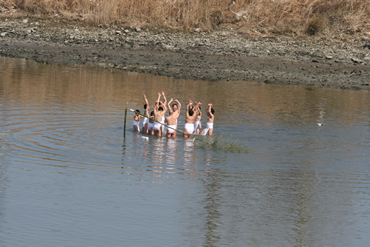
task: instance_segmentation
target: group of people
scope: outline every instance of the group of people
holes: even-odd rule
[[[176,98],[174,101],[172,97],[168,103],[164,92],[162,90],[162,94],[158,92],[158,98],[152,108],[153,110],[149,113],[150,107],[146,96],[144,93],[144,98],[145,102],[144,107],[144,114],[140,114],[140,110],[135,110],[133,130],[147,134],[160,136],[167,135],[168,138],[176,136],[177,128],[178,127],[177,120],[179,118],[182,105]],[[201,119],[202,115],[201,108],[202,102],[195,102],[189,99],[186,109],[186,113],[185,128],[183,132],[183,137],[188,137],[194,134],[213,135],[214,111],[212,107],[212,103],[208,103],[206,110],[208,118],[206,129],[201,130]],[[142,128],[140,129],[140,117],[144,117],[142,124]],[[167,110],[169,111],[169,115],[166,117]],[[161,99],[163,95],[163,102]]]

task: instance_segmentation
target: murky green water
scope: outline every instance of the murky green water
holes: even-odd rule
[[[370,204],[370,92],[356,91],[296,86],[265,85],[256,83],[189,81],[93,68],[38,64],[31,61],[0,58],[0,246],[294,246],[367,246],[369,242]],[[163,90],[170,97],[178,98],[184,105],[188,99],[212,102],[216,111],[215,132],[249,147],[250,153],[228,153],[217,150],[206,150],[194,147],[194,143],[181,137],[171,139],[151,137],[147,139],[132,131],[132,116],[130,112],[129,128],[123,140],[123,119],[125,106],[142,109],[144,91],[153,103],[158,92]],[[179,118],[179,128],[183,130],[184,114]],[[206,118],[201,120],[205,127]]]

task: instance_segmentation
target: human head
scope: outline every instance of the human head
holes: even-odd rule
[[[138,110],[135,110],[135,114],[138,115],[140,114],[140,110],[136,109]]]
[[[147,109],[147,104],[144,104],[144,109]]]
[[[201,107],[199,105],[199,111],[197,113],[198,116],[201,115]]]
[[[192,116],[193,116],[194,112],[192,107],[190,110],[189,108],[189,115]]]
[[[178,107],[178,105],[176,103],[172,105],[172,109],[173,111],[177,111]]]
[[[164,110],[163,107],[159,107],[158,110],[159,111],[163,111]]]
[[[151,111],[150,116],[154,116],[154,111]]]
[[[211,113],[214,114],[214,112],[215,112],[213,108],[211,108]]]

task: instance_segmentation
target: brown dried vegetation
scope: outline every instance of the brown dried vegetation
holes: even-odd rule
[[[370,0],[250,0],[238,1],[229,9],[230,3],[224,0],[140,0],[133,1],[129,0],[0,0],[1,16],[5,16],[5,10],[14,9],[28,15],[53,16],[57,14],[61,17],[78,20],[90,24],[123,24],[141,26],[160,26],[172,29],[191,30],[195,28],[200,28],[205,31],[209,31],[232,26],[242,32],[252,32],[269,33],[282,35],[301,34],[315,35],[326,30],[351,34],[366,32],[370,32]]]

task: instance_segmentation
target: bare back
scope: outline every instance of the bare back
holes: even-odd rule
[[[166,103],[166,102],[164,103],[160,102],[160,93],[158,99],[156,102],[155,106],[153,106],[154,115],[154,119],[159,122],[162,122],[163,119],[167,110]],[[163,110],[158,110],[161,108]]]
[[[186,114],[186,118],[185,123],[187,123],[194,124],[197,116],[198,107],[200,106],[196,105],[195,107],[191,108],[192,102],[193,101],[189,101],[189,104],[187,105]],[[193,114],[191,115],[190,116],[190,111],[193,111]]]
[[[207,113],[208,119],[207,123],[214,123],[214,114],[212,112],[212,104],[210,103],[207,108]]]
[[[214,123],[214,115],[211,113],[206,114],[208,115],[208,121],[206,122],[210,123]]]
[[[201,121],[202,113],[200,110],[200,107],[197,112],[196,121]]]
[[[185,123],[190,123],[194,124],[195,123],[196,115],[194,114],[191,116],[187,114]]]
[[[154,114],[154,119],[159,122],[162,122],[162,120],[165,114],[165,111],[161,110],[163,111],[155,111]]]

